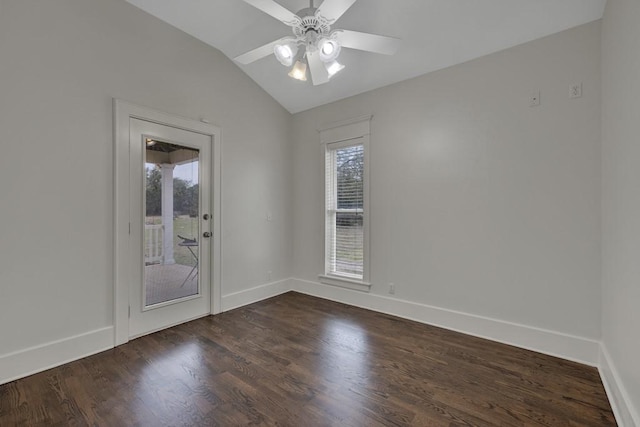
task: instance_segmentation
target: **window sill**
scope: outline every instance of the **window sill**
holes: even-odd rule
[[[335,275],[319,275],[318,278],[321,283],[336,286],[359,291],[369,292],[371,287],[370,283],[362,281],[339,276]]]

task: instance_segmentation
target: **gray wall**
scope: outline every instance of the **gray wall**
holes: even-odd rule
[[[602,144],[603,204],[603,341],[609,357],[608,361],[617,372],[620,389],[615,392],[615,399],[627,399],[628,411],[620,404],[623,415],[630,426],[631,413],[635,413],[635,423],[640,426],[640,214],[640,32],[640,3],[636,0],[609,0],[607,4],[603,21],[602,62],[603,94]]]
[[[186,117],[210,119],[223,130],[223,295],[231,295],[269,281],[293,277],[315,282],[323,267],[323,159],[316,130],[326,123],[373,113],[371,145],[372,295],[386,295],[388,282],[396,283],[396,298],[593,339],[603,338],[608,361],[618,381],[617,396],[628,404],[625,417],[637,416],[640,399],[640,352],[639,269],[640,241],[639,150],[640,55],[638,50],[640,7],[635,0],[608,1],[602,32],[602,104],[600,97],[600,22],[589,24],[460,65],[291,116],[221,53],[119,0],[0,0],[0,356],[112,325],[113,295],[113,162],[111,98],[115,97]],[[568,99],[569,83],[582,81],[584,97]],[[530,109],[527,96],[540,88],[543,105]]]
[[[371,272],[372,294],[386,295],[389,281],[396,284],[395,298],[589,338],[600,338],[600,22],[595,22],[459,65],[294,115],[294,248],[293,277],[314,282],[323,270],[323,160],[317,129],[327,123],[373,113],[371,128]],[[569,100],[569,85],[577,80],[583,83],[583,98]],[[535,88],[541,90],[542,105],[531,109],[527,98]]]
[[[113,295],[113,187],[112,96],[195,120],[204,116],[223,129],[223,268],[222,293],[226,295],[267,282],[267,271],[272,271],[272,280],[289,277],[292,245],[290,125],[292,116],[219,52],[122,1],[102,0],[2,0],[0,4],[0,165],[0,355],[112,325]],[[273,212],[273,222],[265,221],[266,211]]]

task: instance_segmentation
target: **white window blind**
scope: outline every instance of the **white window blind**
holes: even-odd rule
[[[326,232],[326,273],[345,277],[350,279],[363,280],[364,276],[365,238],[364,234],[365,182],[365,156],[362,138],[327,144],[326,155]]]

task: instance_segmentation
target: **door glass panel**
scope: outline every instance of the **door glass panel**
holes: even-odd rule
[[[145,150],[145,188],[144,261],[144,305],[147,307],[192,296],[199,294],[199,274],[198,276],[200,199],[199,188],[199,150],[155,140],[151,138],[144,138]]]

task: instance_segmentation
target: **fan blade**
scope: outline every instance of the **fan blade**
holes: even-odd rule
[[[328,73],[325,68],[323,63],[320,59],[319,54],[316,50],[312,52],[308,51],[306,56],[309,66],[311,76],[312,80],[314,86],[326,83],[329,81]]]
[[[300,18],[292,12],[288,10],[273,0],[243,0],[247,3],[280,21],[287,25],[291,26]]]
[[[332,23],[336,21],[354,4],[356,0],[326,0],[317,8],[316,14],[325,18]]]
[[[338,30],[336,33],[337,40],[341,45],[343,47],[389,55],[395,54],[399,47],[400,39],[384,36],[347,30]]]
[[[243,54],[234,58],[234,60],[240,63],[245,65],[267,56],[274,53],[274,49],[277,44],[284,42],[287,38],[286,37],[274,41],[250,51]]]

